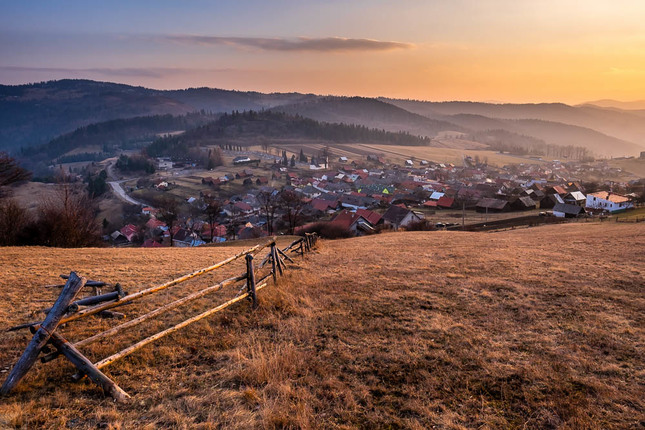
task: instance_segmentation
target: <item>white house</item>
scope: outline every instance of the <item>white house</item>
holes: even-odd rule
[[[592,193],[587,195],[586,206],[588,208],[605,210],[609,212],[616,212],[623,211],[629,208],[633,208],[633,204],[628,197],[601,190],[600,192]]]
[[[158,158],[157,161],[157,168],[160,170],[167,170],[172,168],[173,167],[173,163],[170,159],[166,158]]]

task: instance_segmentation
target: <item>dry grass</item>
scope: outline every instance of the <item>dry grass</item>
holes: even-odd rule
[[[40,365],[0,407],[0,422],[9,427],[148,428],[531,428],[641,428],[644,417],[645,339],[645,230],[642,225],[569,224],[490,234],[454,232],[397,233],[322,243],[318,251],[292,269],[279,287],[270,286],[261,292],[261,308],[251,313],[246,303],[195,325],[138,352],[106,370],[133,398],[129,404],[118,407],[88,383],[73,384],[66,379],[72,368],[62,361]],[[236,251],[228,246],[197,249],[109,250],[1,249],[0,257],[4,277],[0,284],[6,300],[0,312],[3,326],[24,321],[54,293],[32,285],[51,283],[56,275],[72,268],[91,277],[120,281],[134,291],[206,265]],[[29,334],[2,334],[1,369],[10,367],[25,347]],[[104,343],[83,350],[94,359],[120,348]],[[230,289],[186,310],[186,315],[234,293]],[[79,339],[84,332],[80,324],[62,330],[71,339]],[[143,337],[147,332],[138,329],[119,340],[125,343]],[[181,319],[182,314],[169,316],[159,327]],[[100,327],[112,323],[94,320]]]

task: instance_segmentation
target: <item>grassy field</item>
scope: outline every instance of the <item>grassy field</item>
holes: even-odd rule
[[[509,164],[518,164],[522,163],[533,164],[539,164],[544,162],[523,157],[500,154],[494,151],[473,149],[461,149],[425,146],[411,146],[364,144],[359,143],[351,144],[335,144],[330,145],[314,143],[294,143],[277,145],[280,149],[284,149],[291,153],[299,153],[301,146],[307,154],[317,154],[326,146],[330,147],[335,157],[345,156],[352,160],[364,160],[368,154],[381,154],[391,162],[402,164],[405,160],[413,158],[441,163],[451,163],[463,166],[463,156],[478,157],[483,160],[487,159],[489,164],[501,166]]]
[[[607,224],[569,224],[493,233],[436,232],[396,233],[320,243],[318,250],[292,267],[277,288],[271,285],[260,293],[261,307],[252,313],[247,302],[199,323],[142,350],[104,370],[134,397],[127,405],[116,405],[89,383],[70,383],[71,367],[63,361],[38,365],[12,396],[0,402],[0,426],[32,428],[315,428],[572,429],[641,428],[644,417],[645,339],[645,229],[643,225]],[[1,289],[5,299],[0,310],[0,324],[7,326],[43,316],[35,311],[49,305],[56,292],[39,286],[56,282],[57,275],[73,269],[91,278],[120,282],[131,292],[154,285],[231,255],[239,249],[230,246],[189,249],[84,249],[8,248],[0,249]],[[237,288],[216,294],[148,326],[126,332],[116,340],[86,347],[82,351],[97,360],[142,337],[235,294]],[[154,305],[240,271],[241,261],[206,280],[188,283],[123,310],[130,318]],[[6,375],[31,336],[22,332],[1,334],[0,369]],[[117,323],[98,319],[62,328],[64,335],[74,340]]]

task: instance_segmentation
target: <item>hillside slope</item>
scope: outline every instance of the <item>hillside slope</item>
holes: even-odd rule
[[[505,129],[512,132],[528,135],[545,141],[549,144],[583,146],[599,155],[605,156],[638,155],[645,147],[645,123],[640,115],[630,112],[605,109],[594,106],[571,106],[560,103],[522,104],[498,104],[467,102],[432,102],[383,99],[388,102],[407,110],[427,117],[455,123],[474,130],[497,129]]]
[[[302,103],[281,106],[273,109],[290,114],[298,114],[314,120],[334,123],[357,124],[371,128],[375,128],[393,132],[405,131],[413,134],[432,138],[442,131],[466,131],[463,127],[447,121],[436,120],[412,113],[391,104],[374,99],[359,97],[324,97]]]
[[[621,429],[642,426],[645,341],[645,225],[581,223],[494,233],[431,232],[389,234],[322,243],[316,252],[290,269],[282,283],[260,292],[261,307],[252,313],[246,303],[193,326],[105,369],[133,398],[129,405],[117,406],[98,392],[92,384],[73,384],[66,379],[72,371],[68,365],[41,364],[13,396],[0,402],[0,421],[3,425],[45,428],[124,428],[136,421],[141,427],[204,428],[537,428]],[[38,248],[4,248],[0,254],[3,276],[0,287],[6,300],[0,311],[0,323],[4,326],[23,321],[54,297],[54,291],[36,286],[54,282],[58,274],[74,269],[90,277],[121,282],[131,292],[171,279],[237,252],[235,246],[189,249],[105,249],[69,250]],[[118,341],[82,349],[95,360],[197,311],[197,307],[167,317],[150,328],[129,332]],[[12,366],[30,336],[24,333],[3,334],[0,368]],[[75,340],[88,330],[72,324],[62,331]],[[221,301],[237,291],[226,291],[208,298],[202,306]],[[191,290],[189,285],[157,299],[168,301]],[[100,329],[116,323],[106,320],[96,320]],[[219,280],[238,270],[239,266],[217,275]],[[139,309],[125,309],[131,319]]]

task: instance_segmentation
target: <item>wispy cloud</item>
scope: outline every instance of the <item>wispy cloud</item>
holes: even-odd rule
[[[292,39],[284,38],[229,37],[188,35],[168,35],[161,38],[174,42],[203,46],[222,45],[229,46],[240,49],[250,49],[266,51],[301,52],[318,52],[329,53],[338,52],[383,51],[414,48],[414,44],[402,42],[355,38],[329,37],[325,38],[314,38],[300,37]]]

